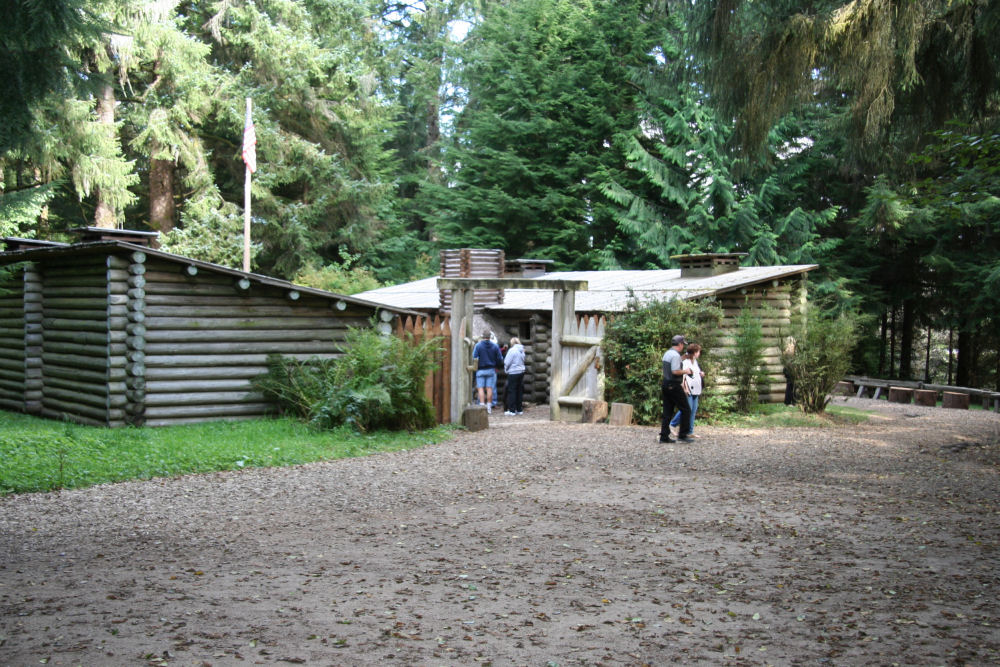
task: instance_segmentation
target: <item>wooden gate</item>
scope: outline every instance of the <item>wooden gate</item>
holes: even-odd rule
[[[425,392],[434,407],[436,420],[439,424],[451,422],[450,395],[451,391],[450,374],[451,340],[450,318],[436,316],[398,318],[395,330],[396,335],[405,340],[410,333],[417,343],[435,337],[441,337],[440,346],[434,357],[435,367],[425,380]]]
[[[603,316],[587,316],[578,319],[574,316],[564,322],[560,333],[553,332],[554,336],[558,335],[558,345],[553,345],[552,373],[550,380],[550,412],[553,420],[568,421],[579,421],[582,414],[583,401],[588,399],[603,400],[604,392],[604,368],[601,344],[607,321]]]

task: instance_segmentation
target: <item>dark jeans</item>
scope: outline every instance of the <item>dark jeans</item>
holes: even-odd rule
[[[683,438],[689,436],[691,424],[691,407],[687,396],[684,391],[680,381],[662,381],[661,391],[663,407],[661,421],[660,441],[670,440],[670,428],[669,423],[675,412],[679,410],[681,412],[678,437]]]
[[[524,373],[508,375],[506,381],[506,410],[513,412],[519,412],[523,411],[523,391]]]

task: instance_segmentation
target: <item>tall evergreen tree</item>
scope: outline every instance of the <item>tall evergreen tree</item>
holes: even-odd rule
[[[636,89],[628,81],[629,68],[652,63],[658,34],[657,17],[646,16],[644,2],[527,0],[517,3],[492,5],[469,37],[461,82],[469,99],[456,121],[455,137],[447,158],[447,183],[435,189],[425,201],[435,234],[443,244],[506,248],[508,255],[546,257],[565,267],[593,267],[601,262],[600,254],[617,236],[612,203],[600,192],[601,184],[613,179],[626,183],[624,142],[637,123]]]

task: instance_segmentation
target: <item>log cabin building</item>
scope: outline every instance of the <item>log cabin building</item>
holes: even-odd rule
[[[786,383],[780,359],[779,332],[788,332],[794,318],[805,314],[807,273],[817,268],[817,264],[746,267],[739,265],[744,253],[721,253],[676,256],[680,269],[621,271],[551,271],[551,261],[536,259],[505,260],[502,249],[457,249],[441,251],[441,275],[361,293],[354,296],[389,307],[404,308],[430,314],[446,314],[450,307],[450,293],[438,290],[437,278],[523,278],[543,280],[587,281],[588,289],[575,294],[575,314],[579,317],[625,312],[629,299],[715,299],[725,312],[720,349],[709,351],[713,356],[725,354],[733,344],[739,312],[745,305],[760,310],[765,343],[764,359],[769,386],[761,389],[762,402],[783,402]],[[505,290],[476,290],[474,336],[486,329],[494,330],[502,346],[513,336],[518,336],[526,348],[525,401],[547,403],[549,394],[553,292],[534,289],[509,289]],[[716,378],[711,389],[724,394],[736,391],[724,378]]]
[[[83,227],[77,244],[6,238],[0,265],[14,268],[10,278],[0,285],[0,408],[93,425],[114,427],[129,424],[156,426],[204,421],[254,418],[273,412],[273,406],[251,388],[251,379],[265,371],[268,354],[276,353],[299,359],[338,356],[348,327],[379,326],[389,332],[398,315],[417,315],[413,311],[310,288],[149,248],[157,233]]]

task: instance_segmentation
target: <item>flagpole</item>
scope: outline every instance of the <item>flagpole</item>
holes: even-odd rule
[[[244,200],[244,232],[243,255],[243,272],[250,272],[250,241],[251,229],[250,225],[251,217],[251,169],[249,164],[245,164],[245,171]],[[251,97],[246,97],[246,124],[252,123],[251,108]]]

